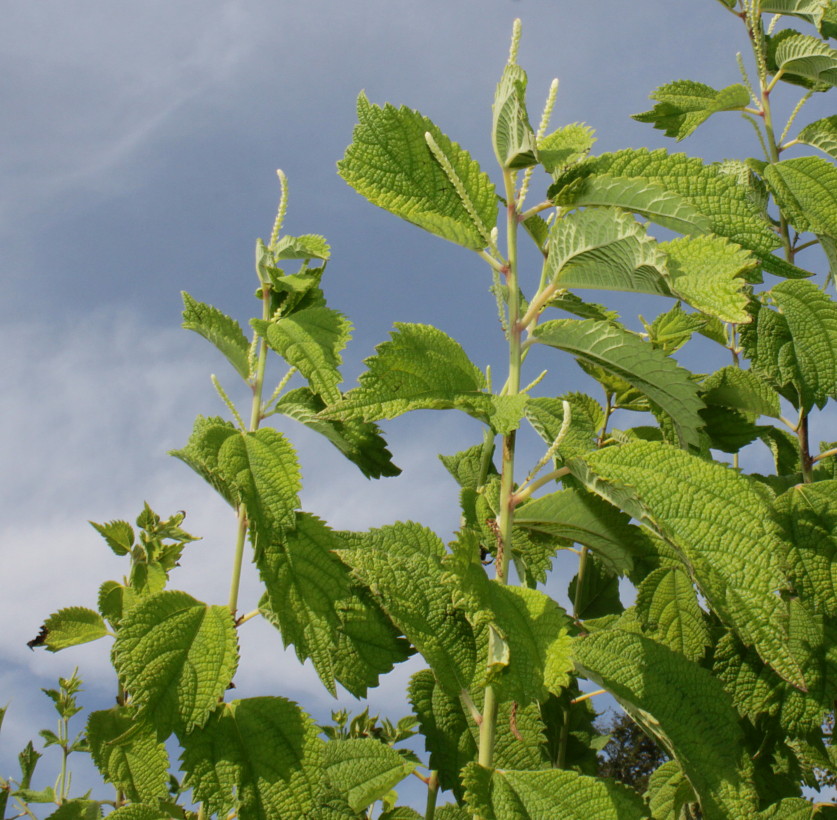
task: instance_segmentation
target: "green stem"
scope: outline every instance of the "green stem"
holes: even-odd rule
[[[425,813],[425,820],[434,820],[436,809],[436,805],[439,787],[439,779],[437,770],[431,770],[427,784],[427,799]]]
[[[801,411],[799,422],[797,428],[797,435],[799,446],[799,451],[803,480],[804,483],[812,483],[813,479],[813,461],[810,454],[809,443],[809,438],[808,415]]]

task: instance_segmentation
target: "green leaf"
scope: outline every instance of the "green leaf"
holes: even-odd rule
[[[35,748],[30,740],[18,756],[18,761],[21,772],[21,777],[19,783],[20,789],[24,790],[28,789],[38,761],[42,756]]]
[[[819,149],[833,158],[837,159],[837,114],[815,121],[802,129],[796,139]]]
[[[161,739],[167,737],[175,729],[188,731],[204,722],[226,690],[234,675],[238,658],[236,633],[230,610],[224,606],[207,606],[182,591],[165,591],[144,600],[126,615],[121,624],[113,650],[113,662],[120,680],[136,702],[140,715],[153,722]]]
[[[606,321],[618,321],[619,315],[616,311],[610,310],[599,304],[587,302],[577,295],[567,291],[561,292],[560,291],[548,301],[547,306],[563,310],[581,318],[591,318]]]
[[[224,816],[236,810],[240,820],[269,820],[306,817],[315,806],[322,787],[324,744],[318,737],[318,727],[295,703],[280,697],[257,697],[220,705],[203,728],[196,729],[181,738],[183,749],[182,764],[196,801],[205,803],[207,811]]]
[[[811,282],[788,281],[776,285],[769,293],[780,312],[773,311],[764,305],[756,306],[753,324],[742,327],[741,340],[745,352],[755,369],[798,407],[808,410],[814,405],[822,408],[830,397],[837,397],[837,304]]]
[[[526,415],[535,430],[548,445],[552,445],[564,427],[564,401],[569,405],[569,421],[564,432],[564,437],[555,455],[556,463],[587,452],[595,448],[595,437],[604,421],[604,411],[596,401],[587,395],[578,393],[570,393],[556,398],[540,397],[531,399],[526,406]]]
[[[672,418],[682,445],[697,447],[699,442],[698,429],[703,425],[697,411],[702,407],[697,387],[690,378],[690,374],[662,352],[624,329],[595,320],[552,320],[541,324],[531,334],[535,340],[570,353],[582,362],[601,367],[631,384]]]
[[[578,640],[574,643],[576,663],[583,674],[608,689],[640,725],[658,739],[679,764],[699,796],[705,817],[748,817],[755,811],[757,796],[747,774],[748,760],[735,713],[720,683],[706,670],[671,649],[643,636],[618,629],[606,629]]]
[[[798,17],[819,27],[822,21],[823,16],[829,4],[829,0],[762,0],[759,8],[762,13],[782,14]]]
[[[738,184],[735,178],[714,165],[705,165],[698,159],[681,154],[670,155],[665,150],[628,149],[586,160],[563,174],[549,190],[548,195],[553,201],[570,185],[579,186],[592,174],[606,174],[613,177],[640,178],[677,194],[700,213],[709,219],[711,231],[752,251],[761,258],[770,254],[780,243],[758,206],[750,199],[747,188]]]
[[[704,401],[709,405],[716,405],[733,408],[756,416],[763,415],[778,418],[782,415],[778,395],[752,370],[746,370],[730,365],[712,373],[701,384]]]
[[[471,761],[463,772],[466,793],[465,800],[472,812],[485,820],[539,820],[547,818],[560,818],[564,820],[587,820],[594,817],[598,820],[638,820],[649,817],[648,811],[639,795],[630,788],[612,780],[589,777],[569,770],[533,771],[491,771]]]
[[[342,379],[339,369],[342,362],[340,353],[350,337],[352,325],[341,313],[325,307],[313,307],[297,311],[288,316],[267,322],[253,320],[252,325],[267,341],[269,346],[300,372],[309,382],[313,391],[328,404],[340,401],[341,395],[338,386]]]
[[[218,417],[205,418],[200,415],[196,420],[193,432],[186,447],[170,453],[182,460],[206,480],[234,507],[244,503],[249,521],[257,537],[271,538],[282,527],[293,525],[296,510],[299,505],[298,492],[301,485],[299,470],[294,450],[282,434],[270,428],[244,433]]]
[[[809,231],[837,238],[837,168],[829,161],[817,156],[809,156],[780,161],[769,165],[765,168],[764,177],[770,186],[783,213],[799,232]]]
[[[360,812],[385,795],[416,768],[416,764],[406,759],[393,748],[373,738],[358,738],[326,743],[324,754],[324,773],[331,785],[347,795],[347,800],[353,811]]]
[[[27,788],[20,788],[13,792],[11,796],[17,797],[26,803],[38,803],[42,804],[55,802],[56,796],[53,787],[49,786],[42,790],[35,790]]]
[[[118,627],[124,614],[136,605],[140,597],[137,591],[129,586],[125,586],[114,581],[106,581],[100,587],[98,599],[98,609],[101,614],[114,628]]]
[[[798,660],[787,646],[787,607],[775,593],[789,588],[781,563],[781,540],[764,499],[743,475],[723,464],[703,460],[669,445],[637,441],[619,448],[611,447],[584,457],[593,475],[573,469],[588,486],[613,502],[642,523],[658,531],[685,559],[702,593],[720,617],[732,625],[744,642],[755,647],[765,662],[793,684],[804,689],[805,679]]]
[[[119,808],[107,816],[113,820],[170,820],[170,813],[154,806],[141,804],[137,803],[133,803]]]
[[[605,174],[594,174],[563,190],[553,199],[556,205],[568,207],[593,206],[612,206],[641,215],[666,228],[688,234],[700,234],[709,230],[709,219],[699,212],[680,195],[646,179],[613,176]]]
[[[702,83],[688,80],[681,80],[667,84],[656,89],[649,97],[658,102],[652,110],[641,114],[633,115],[632,119],[645,123],[652,123],[654,127],[664,131],[666,136],[674,138],[679,141],[690,135],[706,120],[713,114],[722,111],[742,110],[751,104],[749,92],[745,86],[737,84],[718,90]]]
[[[604,568],[601,562],[591,555],[584,557],[584,570],[573,577],[568,589],[568,595],[573,604],[573,613],[575,618],[582,620],[589,618],[597,618],[613,614],[620,614],[624,609],[620,596],[618,576]],[[582,580],[579,584],[579,574]]]
[[[134,533],[132,528],[128,522],[118,520],[101,524],[90,521],[91,526],[103,537],[108,545],[115,554],[119,556],[127,555],[131,550],[134,544]]]
[[[433,820],[472,820],[472,815],[461,807],[451,804],[445,804],[437,809]]]
[[[774,503],[777,519],[786,537],[788,556],[788,572],[794,587],[801,597],[813,610],[831,617],[837,616],[837,480],[825,480],[810,484],[799,484],[778,497]]]
[[[346,393],[342,401],[327,407],[318,417],[333,421],[360,418],[366,421],[394,418],[414,409],[459,409],[490,424],[498,432],[508,432],[509,424],[517,424],[526,400],[525,396],[493,396],[482,391],[485,386],[485,376],[470,360],[460,345],[448,335],[430,325],[396,323],[390,340],[379,345],[375,355],[366,360],[367,370],[360,376],[359,386]]]
[[[837,84],[837,52],[819,38],[801,34],[792,30],[785,30],[773,37],[770,46],[770,55],[778,68],[783,71],[783,79],[792,82],[797,79],[802,84],[817,91],[824,91]]]
[[[95,611],[81,607],[71,607],[60,610],[49,617],[42,627],[43,640],[38,643],[44,644],[49,651],[55,652],[68,647],[93,641],[110,634],[102,617]]]
[[[661,765],[650,775],[647,794],[649,806],[653,816],[659,820],[678,820],[681,816],[681,810],[685,804],[696,801],[693,790],[676,760],[669,760]]]
[[[54,812],[49,815],[45,820],[98,820],[102,817],[101,806],[99,802],[82,798],[77,798],[66,801]]]
[[[103,778],[125,794],[128,799],[135,802],[152,801],[159,797],[165,797],[168,792],[168,758],[164,745],[157,741],[156,733],[152,724],[135,720],[134,710],[126,707],[115,707],[108,710],[92,712],[89,716],[87,726],[87,736],[92,757]]]
[[[197,301],[184,291],[182,295],[184,305],[182,326],[186,329],[194,331],[209,341],[222,353],[243,379],[247,380],[250,374],[249,353],[249,343],[238,322],[211,305]]]
[[[374,204],[439,236],[469,248],[481,249],[486,246],[485,230],[490,230],[496,222],[497,202],[494,185],[468,153],[452,142],[429,120],[417,112],[403,107],[397,109],[388,104],[382,108],[372,105],[362,93],[358,99],[358,124],[355,128],[352,142],[338,166],[339,173],[348,184]],[[425,137],[426,132],[430,134],[452,166],[473,206],[478,224],[469,212],[450,180],[429,149]]]
[[[308,234],[297,237],[287,236],[281,236],[275,246],[271,248],[276,261],[294,259],[308,259],[315,258],[326,260],[330,259],[330,247],[323,236]]]
[[[339,551],[340,558],[352,568],[359,579],[371,592],[389,618],[423,656],[447,691],[456,698],[463,689],[468,689],[475,675],[477,660],[476,638],[464,612],[452,602],[449,588],[444,584],[441,559],[445,552],[444,546],[435,534],[423,527],[410,522],[400,523],[363,533],[342,533],[350,548]]]
[[[670,291],[664,277],[666,259],[657,248],[654,240],[646,235],[644,227],[637,223],[629,213],[613,208],[593,208],[570,213],[555,223],[550,231],[546,267],[546,275],[556,287],[624,291],[670,295]]]
[[[799,797],[783,798],[777,803],[759,812],[756,816],[759,820],[811,820],[818,817],[822,820],[826,820],[828,815],[820,812],[806,799]],[[826,813],[833,804],[825,804]]]
[[[301,513],[297,515],[295,529],[285,531],[280,539],[264,544],[255,557],[267,594],[261,605],[264,615],[280,629],[285,645],[293,644],[301,662],[311,658],[321,680],[328,690],[336,696],[335,679],[357,697],[365,696],[367,688],[377,686],[379,676],[409,656],[410,649],[368,594],[352,580],[345,565],[333,551],[347,546],[342,539],[312,514]]]
[[[676,567],[660,567],[648,575],[639,587],[636,603],[636,610],[646,632],[651,637],[692,661],[699,661],[710,643],[709,631],[705,622],[690,578],[684,570]]]
[[[765,428],[756,426],[752,421],[743,414],[731,408],[715,406],[708,406],[700,413],[705,424],[704,431],[708,439],[709,447],[729,453],[738,453],[742,448],[756,440],[762,435]]]
[[[343,421],[322,420],[318,415],[326,406],[325,402],[308,388],[304,387],[289,391],[274,405],[274,411],[292,418],[324,436],[332,444],[368,478],[392,477],[400,474],[401,470],[392,461],[392,456],[379,429],[375,424],[354,419]]]
[[[672,309],[662,314],[658,315],[650,325],[641,317],[650,341],[654,346],[660,348],[668,355],[679,349],[691,338],[693,334],[706,326],[708,317],[698,313],[688,313],[683,310],[679,300]]]
[[[515,515],[515,525],[522,528],[546,533],[578,543],[591,549],[612,573],[627,574],[633,569],[633,553],[642,551],[646,537],[639,528],[631,524],[629,516],[593,494],[577,489],[565,489],[538,498],[518,508]]]
[[[494,446],[493,441],[490,445],[490,451],[486,456],[484,444],[476,445],[468,449],[449,456],[439,455],[439,459],[460,487],[477,491],[489,476],[497,476],[497,471],[493,461]],[[487,468],[486,475],[483,475],[483,459],[487,459]]]
[[[509,169],[527,168],[538,163],[535,134],[529,122],[525,99],[527,80],[526,73],[516,64],[510,63],[505,66],[501,80],[496,89],[493,105],[492,141],[496,157],[501,167]]]
[[[537,144],[539,160],[547,172],[551,173],[562,170],[583,159],[588,155],[596,139],[592,128],[582,123],[574,123],[562,127],[538,140]]]
[[[678,296],[703,313],[726,322],[742,324],[752,320],[746,309],[748,301],[745,274],[757,267],[758,262],[750,253],[720,237],[714,236],[701,236],[678,239],[658,245],[667,255],[670,289]]]

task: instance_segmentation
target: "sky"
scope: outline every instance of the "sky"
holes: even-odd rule
[[[419,109],[496,177],[489,139],[493,90],[505,62],[513,18],[524,21],[519,61],[529,74],[530,109],[536,122],[551,79],[561,79],[553,126],[582,121],[597,129],[596,153],[630,146],[669,147],[713,160],[756,153],[752,131],[735,115],[720,117],[677,148],[657,132],[628,118],[650,107],[647,94],[665,82],[689,77],[719,88],[739,81],[734,52],[747,48],[742,30],[715,0],[695,2],[600,0],[367,0],[350,4],[333,1],[108,2],[6,2],[0,40],[0,283],[2,451],[0,538],[4,581],[0,604],[0,702],[11,705],[0,738],[0,774],[11,774],[15,755],[50,712],[39,689],[78,666],[86,684],[85,703],[110,705],[115,690],[104,641],[53,655],[26,649],[46,616],[62,606],[94,606],[99,583],[125,571],[86,522],[134,518],[146,500],[163,516],[186,509],[185,528],[204,539],[188,549],[172,583],[211,603],[225,603],[235,526],[230,510],[184,465],[165,453],[185,443],[196,415],[225,412],[208,379],[212,372],[242,400],[232,371],[201,338],[179,329],[182,289],[245,322],[255,313],[253,251],[256,237],[268,238],[278,198],[277,167],[285,171],[291,190],[286,232],[325,234],[334,253],[323,283],[331,306],[346,314],[357,328],[344,357],[347,388],[394,321],[433,323],[459,340],[476,363],[502,373],[504,350],[485,266],[476,256],[375,209],[338,178],[335,165],[351,139],[357,94]],[[446,539],[457,525],[456,489],[435,454],[454,452],[480,440],[480,427],[469,418],[423,412],[384,425],[401,477],[369,483],[328,444],[290,422],[277,424],[297,446],[304,474],[303,506],[339,529],[361,529],[407,519],[426,523]],[[297,699],[320,720],[339,705],[360,709],[348,695],[334,702],[266,624],[255,621],[240,629],[242,652],[237,695],[277,693]],[[397,669],[374,695],[371,709],[396,718],[408,710],[400,695],[415,663]],[[574,364],[561,362],[544,384],[554,394],[585,386]],[[608,302],[630,315],[664,309],[664,304],[618,297]],[[242,600],[256,606],[257,584],[252,571],[245,576]],[[684,364],[706,368],[699,352]]]

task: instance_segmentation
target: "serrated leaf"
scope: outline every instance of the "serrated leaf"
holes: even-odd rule
[[[204,722],[232,680],[238,662],[237,637],[230,610],[223,606],[207,606],[184,592],[165,591],[141,601],[122,621],[113,650],[113,662],[122,683],[132,696],[141,716],[153,722],[161,740],[175,730],[188,731]]]
[[[564,437],[555,455],[556,464],[561,461],[587,452],[595,448],[595,437],[604,421],[604,411],[595,399],[581,393],[570,393],[556,398],[546,397],[532,398],[526,406],[526,415],[535,430],[550,447],[564,428],[564,400],[569,404],[569,420],[564,431]]]
[[[582,123],[574,123],[562,127],[537,140],[538,157],[545,170],[550,173],[561,170],[585,158],[589,153],[596,139],[592,128]]]
[[[814,610],[830,617],[837,616],[837,480],[826,480],[808,484],[799,484],[778,497],[774,503],[777,519],[784,532],[788,555],[788,574],[801,598]]]
[[[271,538],[281,527],[292,525],[299,503],[298,494],[301,484],[299,468],[293,448],[282,434],[270,428],[244,433],[218,417],[205,418],[200,415],[196,420],[193,432],[186,447],[170,453],[186,463],[209,483],[233,506],[244,504],[250,524],[257,537]]]
[[[243,379],[247,380],[250,374],[249,355],[249,343],[238,322],[211,305],[197,301],[184,291],[182,295],[184,305],[182,326],[199,334],[209,341],[222,353]]]
[[[56,652],[68,647],[93,641],[110,634],[101,615],[95,611],[82,607],[69,607],[58,611],[50,616],[43,625],[38,645],[44,645],[49,652]]]
[[[637,336],[619,327],[593,320],[552,320],[541,324],[531,334],[535,340],[570,353],[582,362],[601,367],[631,384],[672,418],[683,446],[698,446],[699,440],[698,430],[703,425],[697,411],[702,407],[697,388],[689,374],[661,351],[644,342]]]
[[[802,129],[796,139],[819,149],[833,158],[837,159],[837,114],[815,121]]]
[[[125,521],[117,520],[101,524],[90,521],[91,526],[103,537],[108,545],[115,554],[119,556],[124,556],[130,552],[134,544],[134,534],[133,529],[129,523]]]
[[[324,743],[318,736],[318,727],[295,703],[280,697],[257,697],[220,705],[203,728],[198,728],[181,738],[183,748],[182,765],[196,800],[204,803],[208,812],[224,816],[236,810],[240,820],[269,820],[306,817],[315,806],[323,784]]]
[[[599,304],[588,302],[575,294],[566,291],[558,293],[548,301],[547,307],[553,307],[563,310],[581,318],[591,318],[606,321],[614,321],[619,319],[619,315],[616,311],[610,310]]]
[[[799,232],[809,231],[837,238],[837,168],[829,161],[817,156],[810,156],[785,160],[768,165],[764,171],[764,178],[770,186],[783,213]]]
[[[137,803],[133,803],[119,808],[107,816],[116,820],[170,820],[171,814],[154,806],[141,804]]]
[[[777,803],[759,812],[756,816],[759,820],[810,820],[819,817],[824,820],[828,817],[828,809],[834,804],[825,804],[825,813],[820,813],[814,805],[803,797],[784,798]]]
[[[300,372],[309,382],[313,391],[328,404],[340,401],[341,395],[338,386],[342,380],[339,368],[342,362],[340,352],[345,346],[351,334],[352,323],[337,311],[324,307],[312,307],[296,311],[289,316],[268,322],[254,321],[253,326],[267,341],[269,346]]]
[[[573,616],[578,619],[597,618],[613,614],[620,614],[624,609],[620,596],[618,576],[604,568],[601,562],[592,555],[586,555],[583,559],[583,569],[571,579],[568,589],[568,597],[573,603]]]
[[[745,289],[747,272],[757,267],[758,262],[750,253],[720,237],[714,236],[701,236],[677,239],[658,246],[666,253],[670,287],[672,292],[703,313],[726,322],[744,324],[752,319],[746,310],[748,295]]]
[[[648,339],[653,345],[662,349],[665,353],[670,355],[684,345],[692,336],[695,332],[701,330],[707,323],[709,318],[699,313],[688,313],[683,310],[679,301],[670,310],[657,316],[650,325],[642,320],[648,334]]]
[[[760,7],[761,13],[767,13],[787,15],[798,17],[807,21],[818,27],[820,26],[823,16],[829,4],[829,0],[762,0]]]
[[[763,415],[778,418],[782,415],[778,396],[753,370],[746,370],[730,365],[712,373],[701,384],[704,401],[709,405],[717,405],[734,408],[756,416]]]
[[[330,742],[325,745],[323,763],[325,776],[331,785],[347,796],[347,800],[353,811],[360,812],[367,808],[370,804],[384,796],[415,769],[416,764],[406,759],[393,748],[373,738],[357,738]]]
[[[755,811],[757,796],[747,773],[748,763],[736,714],[720,683],[701,667],[665,646],[638,634],[617,629],[606,629],[576,641],[574,652],[577,664],[584,675],[608,689],[639,724],[655,736],[678,762],[699,796],[705,816],[710,818],[746,817]]]
[[[493,461],[494,445],[492,441],[486,454],[486,444],[477,445],[449,456],[439,455],[439,459],[460,486],[467,489],[476,490],[483,485],[488,477],[497,475],[497,471]],[[483,461],[487,465],[483,476]]]
[[[493,184],[467,152],[451,141],[428,119],[417,112],[403,107],[398,109],[388,104],[382,108],[372,105],[362,93],[358,99],[358,124],[355,128],[352,142],[338,166],[339,173],[348,184],[374,204],[435,234],[469,248],[481,249],[486,246],[486,238],[427,145],[425,134],[429,133],[451,164],[485,229],[489,230],[495,225],[497,212],[496,192]]]
[[[330,259],[330,247],[323,236],[310,234],[297,237],[283,235],[272,249],[275,260],[298,259],[308,259],[315,258],[325,260]]]
[[[696,801],[693,790],[676,760],[669,760],[661,765],[650,775],[647,793],[648,801],[653,817],[657,820],[680,820],[681,810],[685,804]]]
[[[709,447],[728,453],[737,453],[744,447],[760,437],[764,429],[756,425],[745,415],[731,408],[715,406],[708,406],[701,411],[701,416],[704,422],[704,431],[707,437]]]
[[[92,757],[103,778],[125,794],[128,799],[135,802],[152,801],[168,794],[169,764],[164,744],[159,742],[152,724],[135,720],[134,710],[123,707],[115,707],[109,710],[92,712],[89,716],[86,731]]]
[[[493,106],[492,141],[496,157],[501,167],[511,169],[527,168],[538,163],[535,134],[529,122],[525,99],[527,80],[526,74],[516,63],[508,63],[504,68],[503,74],[495,92]]]
[[[654,240],[646,235],[645,229],[629,214],[616,208],[593,208],[571,212],[555,223],[550,231],[546,267],[546,275],[556,287],[623,291],[671,295],[664,277],[666,259],[657,248]],[[634,180],[626,180],[625,184],[636,185]]]
[[[837,4],[836,0],[830,0],[826,9],[819,27],[820,32],[823,37],[832,38],[837,37]]]
[[[18,756],[18,761],[21,772],[21,777],[19,783],[20,789],[28,789],[38,761],[42,756],[35,748],[30,740]]]
[[[759,373],[767,378],[781,393],[798,407],[810,410],[813,405],[823,407],[829,397],[837,397],[837,304],[811,282],[789,281],[777,285],[770,291],[773,301],[781,312],[774,311],[763,305],[755,307],[754,322],[742,329],[741,340],[745,353]]]
[[[628,574],[633,569],[633,553],[641,550],[640,544],[647,539],[639,528],[631,524],[629,516],[607,502],[588,492],[572,488],[558,491],[536,499],[518,508],[515,515],[515,526],[542,532],[581,544],[593,550],[611,572],[622,574]]]
[[[68,800],[61,804],[57,810],[49,815],[45,820],[99,820],[102,816],[101,805],[98,801],[90,800],[83,798],[77,798]]]
[[[256,562],[267,591],[261,606],[265,616],[279,628],[285,645],[293,644],[300,662],[310,658],[325,687],[336,697],[335,679],[357,697],[365,696],[367,688],[377,686],[379,676],[409,656],[410,649],[368,594],[351,579],[348,569],[332,550],[347,546],[339,536],[313,515],[300,512],[294,529],[285,531],[281,538],[264,545],[256,554]]]
[[[485,386],[485,376],[470,360],[460,345],[444,332],[430,325],[396,323],[390,340],[379,345],[375,355],[364,361],[368,369],[359,377],[359,386],[345,394],[342,401],[327,407],[318,417],[328,420],[342,420],[360,418],[366,421],[394,418],[414,409],[459,409],[490,424],[498,432],[507,432],[510,423],[517,424],[527,399],[526,395],[510,396],[495,396],[481,392]]]
[[[587,820],[593,816],[598,820],[638,820],[649,817],[648,811],[639,795],[631,789],[613,780],[591,777],[567,770],[535,771],[491,771],[472,761],[462,773],[466,789],[465,801],[472,812],[485,820],[540,820],[544,818],[560,818],[564,820]]]
[[[689,80],[680,80],[659,87],[649,97],[658,102],[651,111],[633,115],[632,119],[645,123],[651,123],[656,128],[664,131],[666,136],[674,138],[679,141],[690,135],[715,112],[740,110],[750,105],[750,93],[744,85],[737,84],[718,90],[702,83]]]
[[[685,570],[674,567],[660,567],[648,575],[639,587],[636,603],[636,610],[647,634],[692,661],[699,661],[710,643],[709,631],[703,618],[691,580]]]
[[[463,689],[468,689],[474,677],[477,661],[476,639],[463,611],[454,605],[448,588],[444,585],[441,559],[445,552],[444,545],[430,530],[409,522],[400,523],[363,533],[342,533],[350,548],[339,551],[340,558],[352,568],[359,579],[370,591],[390,619],[424,657],[447,691],[456,698]]]
[[[401,470],[392,461],[392,456],[379,429],[375,424],[354,419],[343,421],[322,420],[318,415],[326,406],[325,402],[308,388],[297,388],[285,394],[274,406],[274,410],[296,420],[322,435],[352,462],[368,478],[392,477],[400,474]]]
[[[669,445],[637,441],[618,448],[610,447],[584,457],[592,476],[573,466],[575,474],[589,486],[641,522],[656,530],[684,556],[701,592],[720,617],[732,625],[744,642],[755,647],[766,663],[799,688],[806,687],[800,660],[789,650],[787,640],[787,607],[775,593],[790,587],[781,566],[781,540],[764,499],[741,474],[723,464],[706,461]]]
[[[681,154],[670,155],[665,150],[627,149],[586,160],[563,174],[549,190],[548,195],[553,201],[567,186],[583,184],[582,180],[594,174],[644,179],[680,196],[700,213],[709,218],[711,231],[755,252],[761,259],[781,244],[759,209],[751,200],[747,189],[737,184],[736,180],[716,166],[705,165],[698,159]]]
[[[809,36],[791,30],[787,30],[780,33],[773,38],[770,51],[776,66],[784,72],[783,77],[791,81],[795,78],[802,80],[805,85],[819,91],[824,91],[828,88],[837,85],[837,52],[817,37]]]
[[[98,598],[98,608],[101,615],[114,627],[118,627],[123,615],[136,605],[140,597],[136,590],[113,581],[105,581],[100,588]]]

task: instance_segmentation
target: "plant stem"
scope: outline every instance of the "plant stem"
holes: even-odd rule
[[[812,483],[813,479],[813,461],[810,454],[809,441],[808,415],[801,411],[800,418],[797,428],[797,436],[799,444],[799,451],[803,480],[804,483]]]
[[[425,814],[425,820],[434,820],[439,786],[439,779],[437,770],[431,770],[427,784],[427,798]]]

